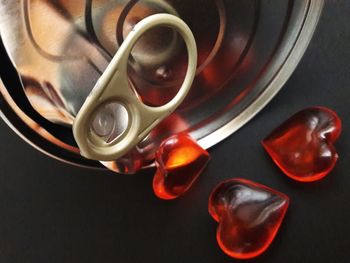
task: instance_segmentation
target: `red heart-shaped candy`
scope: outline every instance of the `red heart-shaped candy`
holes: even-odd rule
[[[324,107],[311,107],[297,113],[270,134],[262,143],[264,147],[274,161],[286,175],[298,181],[309,182],[319,180],[327,175],[334,167],[338,158],[338,155],[333,144],[338,138],[341,132],[341,120],[334,111]]]
[[[234,258],[241,259],[248,259],[256,257],[263,253],[270,245],[277,233],[283,220],[289,205],[289,198],[283,194],[267,187],[244,179],[232,179],[218,185],[211,195],[209,201],[209,212],[214,219],[219,223],[217,230],[217,240],[220,247],[226,254]]]
[[[159,198],[167,200],[174,199],[184,194],[192,185],[205,168],[210,159],[209,153],[202,148],[192,138],[187,135],[182,134],[171,137],[163,142],[160,146],[156,154],[156,164],[158,168],[153,180],[153,188],[154,192]]]

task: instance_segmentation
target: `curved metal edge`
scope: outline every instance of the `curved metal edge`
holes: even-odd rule
[[[42,147],[30,140],[29,136],[27,136],[18,129],[5,114],[3,111],[3,106],[5,105],[0,104],[0,118],[7,124],[10,129],[18,135],[21,139],[40,152],[56,160],[69,164],[83,168],[86,168],[98,170],[103,170],[101,171],[107,170],[103,167],[99,167],[99,163],[97,162],[96,161],[96,166],[88,165],[86,165],[72,161],[71,161],[66,158],[62,158],[57,155],[46,150]],[[29,129],[31,129],[25,122],[21,120],[21,124],[26,126]],[[1,78],[0,79],[0,86],[4,86],[4,85]],[[5,99],[0,91],[0,96],[4,98],[1,99],[5,100]]]
[[[309,44],[312,39],[322,13],[324,5],[324,0],[312,0],[310,3],[310,8],[304,23],[303,29],[301,31],[292,51],[290,53],[284,64],[280,70],[263,93],[249,106],[240,114],[237,117],[209,135],[198,140],[199,145],[205,149],[208,149],[221,142],[237,131],[256,116],[278,93],[291,76],[290,72],[295,70],[307,49]]]

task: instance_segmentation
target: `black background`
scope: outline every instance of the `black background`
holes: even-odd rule
[[[210,192],[221,180],[234,177],[244,177],[264,184],[290,195],[291,205],[279,234],[268,251],[260,257],[249,262],[311,262],[326,262],[347,263],[350,257],[350,45],[350,0],[328,1],[320,24],[311,45],[297,70],[279,94],[254,120],[228,139],[211,150],[212,160],[205,172],[187,195],[176,201],[164,202],[155,198],[151,186],[153,170],[133,176],[123,176],[101,171],[92,171],[66,165],[43,155],[26,144],[1,121],[0,167],[0,262],[8,263],[101,262],[105,263],[162,262],[236,262],[223,254],[216,244],[215,235],[216,224],[207,213],[207,203]],[[337,144],[340,159],[334,171],[322,181],[311,184],[299,184],[288,179],[275,167],[259,143],[271,130],[295,112],[312,105],[322,105],[334,109],[342,117],[344,128],[343,134]]]

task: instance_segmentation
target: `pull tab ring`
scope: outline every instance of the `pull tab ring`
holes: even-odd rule
[[[167,14],[157,14],[148,17],[139,22],[128,35],[125,40],[100,78],[77,115],[73,125],[73,132],[74,136],[82,155],[87,158],[100,161],[113,161],[118,159],[127,153],[149,134],[152,129],[179,106],[187,95],[195,77],[197,65],[197,49],[194,37],[190,29],[183,20],[173,15]],[[183,38],[187,47],[188,57],[188,67],[184,81],[180,89],[174,98],[165,105],[158,107],[147,106],[136,96],[129,83],[127,73],[128,60],[134,46],[139,38],[149,30],[159,26],[163,26],[171,28],[177,31]],[[128,113],[128,122],[125,131],[118,137],[109,143],[103,138],[97,135],[91,128],[92,123],[97,111],[109,103],[116,103],[122,105]],[[119,120],[115,119],[112,121],[116,122]]]

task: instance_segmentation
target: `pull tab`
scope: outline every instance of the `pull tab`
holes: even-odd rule
[[[76,117],[73,127],[73,133],[82,155],[87,158],[102,161],[113,161],[118,159],[127,153],[149,134],[152,129],[179,106],[187,95],[195,77],[197,64],[197,49],[194,37],[191,31],[184,21],[175,16],[167,14],[157,14],[148,17],[139,22],[129,34],[90,94]],[[144,33],[153,28],[160,26],[170,27],[180,33],[186,43],[188,54],[188,66],[186,75],[183,83],[178,93],[171,101],[164,105],[159,107],[151,107],[146,105],[140,101],[131,88],[128,80],[127,71],[128,59],[133,48],[137,41]]]

